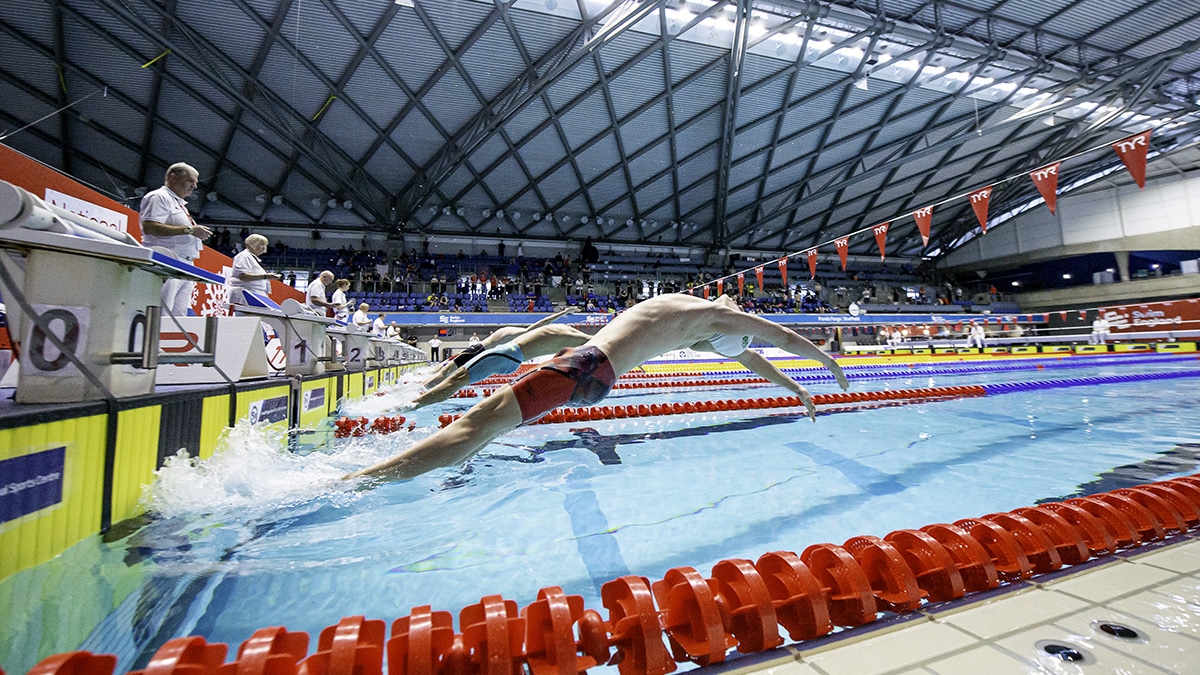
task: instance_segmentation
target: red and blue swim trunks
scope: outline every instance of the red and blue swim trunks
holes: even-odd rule
[[[563,348],[556,356],[539,367],[514,381],[511,386],[521,409],[523,423],[532,422],[559,406],[568,403],[580,405],[592,405],[604,399],[612,389],[617,377],[608,358],[598,347]]]

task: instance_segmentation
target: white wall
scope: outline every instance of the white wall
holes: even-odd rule
[[[1065,247],[1091,248],[1098,250],[1139,250],[1135,241],[1122,246],[1123,239],[1161,235],[1179,235],[1180,248],[1193,248],[1200,235],[1200,172],[1186,175],[1169,177],[1148,182],[1144,192],[1134,185],[1063,196],[1057,201],[1057,214],[1053,215],[1044,206],[1036,207],[974,239],[945,257],[941,263],[944,268],[975,264],[986,265],[987,261],[1051,251]],[[1069,255],[1076,252],[1062,251]]]

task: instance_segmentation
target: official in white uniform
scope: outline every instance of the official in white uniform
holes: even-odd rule
[[[261,265],[260,256],[268,249],[269,241],[265,236],[258,234],[251,234],[244,240],[245,248],[236,254],[233,259],[229,281],[230,291],[230,304],[245,304],[244,291],[270,296],[270,279],[280,279],[282,275],[267,272]]]
[[[209,228],[195,223],[187,210],[186,199],[198,185],[198,171],[186,163],[177,163],[168,168],[163,186],[148,193],[142,198],[140,205],[140,222],[143,245],[160,249],[180,260],[190,263],[199,255],[203,248],[202,241],[207,239],[213,234]],[[168,278],[162,286],[162,307],[176,316],[186,316],[191,304],[191,299],[194,282]]]

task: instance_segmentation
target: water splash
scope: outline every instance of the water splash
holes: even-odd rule
[[[183,517],[208,514],[243,522],[282,508],[292,507],[321,498],[345,504],[357,500],[360,481],[342,481],[343,475],[393,456],[434,431],[431,427],[401,431],[385,436],[367,436],[337,441],[324,450],[302,454],[288,450],[287,433],[275,428],[252,425],[244,421],[225,432],[214,455],[205,459],[186,456],[183,452],[168,458],[150,485],[145,487],[141,502],[148,511],[160,517]]]
[[[400,374],[399,382],[386,388],[379,389],[375,395],[344,401],[341,407],[341,414],[353,417],[363,416],[371,418],[386,414],[404,413],[412,409],[412,403],[422,391],[421,382],[431,375],[433,368],[429,367]]]

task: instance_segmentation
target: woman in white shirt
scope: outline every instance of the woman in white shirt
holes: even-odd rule
[[[339,279],[336,283],[336,289],[333,293],[331,302],[338,307],[335,310],[335,318],[341,322],[348,322],[350,314],[349,309],[350,304],[346,296],[346,292],[350,287],[350,281],[346,279]]]

